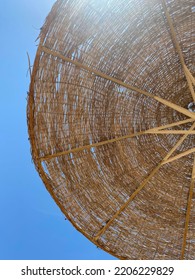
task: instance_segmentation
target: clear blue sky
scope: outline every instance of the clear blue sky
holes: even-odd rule
[[[50,10],[54,0],[8,0],[4,1],[0,1],[0,29],[1,39],[0,52],[0,94],[1,98],[0,105],[0,170],[1,174],[0,187],[1,192],[0,197],[0,259],[115,259],[103,251],[99,249],[73,228],[69,222],[65,221],[64,217],[47,192],[43,184],[35,170],[33,163],[31,162],[30,147],[28,140],[26,117],[26,98],[29,85],[29,74],[27,77],[28,63],[26,52],[30,55],[32,65],[35,55],[37,42],[35,42],[45,18]]]

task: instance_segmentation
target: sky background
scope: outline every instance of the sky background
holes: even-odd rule
[[[0,105],[0,174],[1,178],[0,183],[0,188],[1,192],[0,199],[0,260],[7,260],[60,259],[80,260],[85,259],[115,259],[112,256],[97,248],[72,226],[69,221],[65,221],[64,216],[58,208],[46,190],[31,160],[30,147],[28,137],[26,115],[26,107],[27,103],[26,98],[30,80],[28,70],[28,66],[27,51],[31,59],[31,66],[33,63],[38,42],[35,41],[39,34],[39,30],[43,24],[46,17],[55,1],[53,0],[0,0],[0,32],[1,36],[0,53],[0,94],[1,98]]]

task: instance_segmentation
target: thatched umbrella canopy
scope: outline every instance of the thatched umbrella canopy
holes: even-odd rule
[[[47,189],[62,211],[75,227],[95,244],[111,254],[121,259],[195,259],[195,202],[194,189],[195,167],[194,161],[195,95],[194,91],[195,17],[194,0],[97,0],[58,0],[54,5],[45,22],[40,34],[40,39],[32,74],[28,104],[28,125],[34,163]]]

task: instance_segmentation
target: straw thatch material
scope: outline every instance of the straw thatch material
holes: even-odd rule
[[[194,155],[194,126],[195,116],[193,104],[188,108],[189,103],[195,101],[194,93],[195,15],[194,0],[127,0],[58,0],[54,5],[40,33],[40,41],[32,73],[28,105],[28,125],[34,163],[46,187],[62,211],[75,227],[94,243],[111,254],[121,259],[195,259],[195,210],[194,183],[195,172]]]

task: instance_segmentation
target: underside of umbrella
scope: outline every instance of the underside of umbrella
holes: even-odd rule
[[[99,247],[120,259],[195,259],[195,199],[194,190],[195,168],[194,158],[195,152],[195,94],[194,89],[195,77],[195,11],[194,0],[127,0],[58,0],[54,5],[46,20],[39,37],[39,44],[32,73],[27,111],[29,133],[34,163],[46,187],[64,214],[78,230]]]

